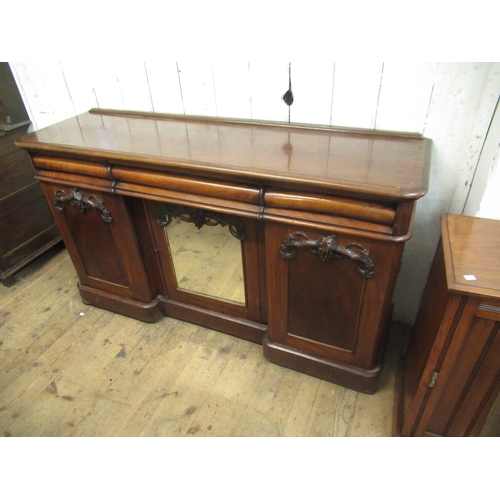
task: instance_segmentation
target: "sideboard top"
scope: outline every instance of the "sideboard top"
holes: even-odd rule
[[[114,161],[145,163],[154,170],[191,171],[203,175],[233,178],[237,176],[240,180],[269,182],[282,181],[302,187],[306,185],[398,199],[418,199],[427,192],[429,172],[431,141],[415,134],[382,133],[362,130],[224,119],[93,109],[88,112],[29,134],[18,141],[17,146],[36,152],[71,154]]]
[[[449,290],[472,295],[500,298],[500,221],[496,220],[449,214],[444,214],[441,222],[448,286]]]

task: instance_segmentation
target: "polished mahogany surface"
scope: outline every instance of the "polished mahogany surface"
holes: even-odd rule
[[[448,255],[447,268],[448,287],[451,290],[473,295],[486,295],[500,299],[500,228],[497,221],[486,219],[448,214],[446,218],[447,223],[444,227],[443,236],[446,251]]]
[[[313,186],[401,199],[417,199],[427,192],[429,169],[429,158],[431,141],[420,136],[372,133],[353,130],[349,131],[317,127],[299,127],[251,122],[228,121],[205,118],[98,110],[91,111],[38,131],[19,141],[21,147],[39,151],[46,150],[77,154],[83,150],[87,156],[101,156],[105,152],[107,158],[135,160],[148,163],[152,168],[164,171],[183,172],[195,165],[197,174],[209,173],[246,179],[272,181],[274,177],[302,187]]]

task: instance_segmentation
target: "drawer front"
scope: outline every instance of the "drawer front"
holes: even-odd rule
[[[308,213],[314,213],[348,218],[372,223],[390,227],[393,225],[396,211],[394,204],[377,202],[371,202],[338,196],[332,196],[271,190],[265,193],[265,204],[269,207],[280,209],[298,210],[304,213],[304,217]]]
[[[266,190],[264,197],[264,208],[263,215],[266,220],[323,229],[335,228],[338,233],[369,237],[375,235],[379,238],[388,241],[406,241],[410,236],[410,230],[415,204],[412,200],[396,201],[388,199],[373,199],[361,197],[353,198],[344,193],[339,195],[289,191],[270,188]]]
[[[27,154],[16,146],[14,143],[17,138],[25,133],[25,129],[3,135],[0,134],[0,173],[2,181],[0,183],[0,200],[32,184],[34,180],[34,173]]]

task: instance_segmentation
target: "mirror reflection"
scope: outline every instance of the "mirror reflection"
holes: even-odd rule
[[[218,225],[210,226],[205,225],[198,229],[194,224],[182,221],[177,218],[164,228],[166,233],[177,281],[178,288],[184,290],[212,297],[226,300],[244,305],[246,302],[242,258],[242,243],[230,233],[229,228]]]

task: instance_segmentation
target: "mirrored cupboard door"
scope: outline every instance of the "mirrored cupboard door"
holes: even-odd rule
[[[165,312],[170,315],[183,318],[184,314],[198,314],[198,323],[208,326],[222,322],[227,324],[223,331],[247,326],[256,332],[244,335],[257,342],[262,342],[262,334],[265,329],[263,317],[265,313],[262,297],[265,284],[264,265],[259,266],[259,231],[256,219],[184,205],[152,201],[147,203],[156,252],[160,263]]]

